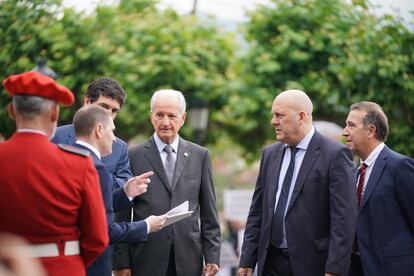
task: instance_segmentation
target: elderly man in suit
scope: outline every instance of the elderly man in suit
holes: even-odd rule
[[[149,232],[154,232],[160,230],[166,219],[166,215],[158,216],[150,216],[144,220],[132,222],[122,222],[118,223],[114,222],[114,211],[118,211],[132,206],[131,199],[145,192],[150,182],[149,176],[153,175],[153,172],[148,172],[134,178],[127,182],[125,186],[112,190],[112,180],[108,170],[101,160],[102,157],[112,153],[112,145],[115,140],[114,130],[115,126],[109,113],[104,108],[94,105],[89,105],[82,108],[76,112],[73,122],[77,140],[74,145],[87,151],[93,157],[94,163],[99,175],[101,189],[106,211],[110,244],[119,243],[147,241]],[[106,251],[95,260],[87,269],[87,276],[111,276],[112,272],[112,250],[109,246]]]
[[[103,203],[100,193],[98,176],[89,155],[78,149],[67,146],[57,146],[49,141],[56,128],[59,112],[59,103],[70,106],[74,101],[74,96],[67,88],[59,85],[53,79],[36,72],[29,72],[8,77],[3,83],[9,94],[13,96],[13,101],[8,107],[10,115],[16,122],[17,131],[10,139],[0,144],[0,232],[14,233],[28,240],[31,256],[39,258],[50,276],[63,275],[83,276],[88,265],[103,252],[108,243],[108,236]]]
[[[208,275],[215,275],[219,268],[220,243],[221,237],[214,190],[210,158],[207,149],[187,141],[178,136],[178,131],[186,120],[185,105],[185,100],[181,92],[173,90],[161,90],[154,93],[151,100],[151,120],[156,133],[149,139],[141,144],[131,147],[129,151],[133,175],[137,175],[150,170],[154,172],[148,191],[135,199],[133,208],[134,220],[139,220],[151,214],[162,214],[185,201],[189,200],[189,209],[194,211],[191,217],[164,228],[150,237],[147,243],[134,244],[130,245],[130,249],[115,249],[114,267],[117,268],[114,275],[129,275],[131,269],[133,276],[151,275],[156,276],[176,275],[180,276],[201,275],[203,270],[203,258],[205,263],[204,272]]]
[[[361,102],[351,105],[350,110],[343,133],[347,145],[361,160],[358,177],[355,185],[357,186],[358,214],[355,248],[352,254],[350,276],[387,276],[392,275],[405,276],[414,275],[414,214],[413,210],[414,194],[414,159],[397,153],[388,148],[384,143],[388,135],[388,119],[380,106],[372,102]]]
[[[98,105],[108,110],[114,120],[124,103],[125,103],[126,93],[116,80],[106,77],[102,77],[93,81],[88,87],[83,100],[83,105]],[[113,145],[112,153],[103,158],[103,162],[106,166],[111,174],[113,181],[114,189],[123,186],[128,179],[132,178],[127,150],[127,144],[121,139],[117,137]],[[56,144],[73,144],[76,140],[76,135],[72,124],[57,127],[55,136],[52,138],[52,142]]]
[[[304,92],[297,90],[289,90],[281,93],[274,100],[271,111],[272,117],[271,122],[275,129],[278,143],[267,146],[263,151],[259,173],[247,221],[238,275],[251,275],[257,262],[259,276],[294,276],[347,275],[356,221],[356,205],[354,180],[356,176],[350,151],[343,145],[319,134],[312,125],[312,102]]]

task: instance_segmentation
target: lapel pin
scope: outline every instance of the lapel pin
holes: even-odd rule
[[[190,155],[186,152],[184,152],[184,156],[187,157]]]

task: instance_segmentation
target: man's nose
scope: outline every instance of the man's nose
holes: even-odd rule
[[[169,121],[168,116],[163,116],[162,121],[161,119],[162,124],[167,125],[165,124],[169,124]]]

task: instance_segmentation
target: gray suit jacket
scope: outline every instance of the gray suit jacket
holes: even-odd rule
[[[204,257],[206,263],[212,263],[219,264],[221,234],[216,206],[215,192],[213,184],[211,163],[208,151],[204,148],[180,138],[178,149],[173,187],[169,185],[162,161],[153,137],[150,139],[129,149],[129,155],[133,174],[138,175],[150,170],[154,171],[148,191],[135,199],[133,208],[134,220],[140,220],[152,215],[160,215],[187,200],[189,201],[189,209],[194,211],[192,216],[167,227],[156,233],[151,234],[147,243],[129,244],[129,250],[124,246],[116,246],[114,254],[114,268],[122,268],[131,267],[133,275],[139,275],[164,276],[167,268],[171,245],[174,244],[175,252],[175,263],[178,276],[201,275]],[[120,215],[120,219],[128,219],[128,212]]]

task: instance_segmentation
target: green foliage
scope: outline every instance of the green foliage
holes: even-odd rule
[[[35,66],[33,62],[39,55],[42,50],[50,48],[52,41],[42,30],[52,27],[54,22],[52,15],[54,12],[58,12],[59,1],[0,1],[0,68],[2,77],[33,68]],[[10,98],[2,86],[0,88],[0,114],[0,132],[4,135],[9,136],[14,130],[14,124],[8,117],[6,106],[10,102]]]
[[[250,14],[250,21],[243,27],[249,47],[237,56],[238,48],[231,34],[220,31],[220,27],[192,16],[181,16],[170,10],[157,11],[152,0],[121,0],[118,6],[99,6],[91,16],[68,9],[63,9],[59,0],[1,0],[0,5],[0,68],[2,79],[8,75],[29,70],[35,67],[37,58],[42,55],[48,58],[48,65],[59,74],[59,82],[75,91],[77,102],[71,109],[62,109],[61,123],[68,123],[81,103],[86,86],[98,76],[109,76],[117,79],[128,93],[127,101],[116,121],[118,135],[125,139],[135,136],[146,137],[153,131],[149,121],[149,99],[156,89],[171,88],[183,91],[188,102],[197,97],[209,102],[210,120],[206,142],[213,144],[223,133],[245,149],[244,157],[256,159],[263,145],[274,141],[274,132],[270,124],[270,111],[272,102],[277,93],[289,88],[298,88],[307,91],[313,100],[315,108],[314,118],[330,120],[343,125],[350,103],[363,100],[375,101],[382,105],[389,117],[391,133],[388,143],[395,150],[414,156],[414,36],[402,19],[390,16],[377,17],[371,13],[369,3],[365,0],[275,0],[269,5],[260,7]],[[0,91],[0,133],[8,137],[14,132],[14,123],[9,119],[5,108],[10,99],[1,86]],[[184,127],[183,136],[191,136],[191,129]]]
[[[112,52],[108,57],[108,69],[113,77],[121,82],[127,89],[128,95],[127,104],[119,115],[118,126],[124,137],[130,137],[142,132],[150,134],[153,130],[149,123],[149,101],[154,91],[164,88],[176,89],[182,91],[189,102],[196,96],[210,102],[210,112],[213,114],[222,108],[221,91],[228,79],[226,75],[230,60],[233,56],[233,50],[231,40],[213,26],[203,24],[194,17],[185,16],[181,17],[171,10],[160,13],[148,8],[143,10],[138,14],[129,12],[124,14],[120,12],[115,13],[109,20],[106,15],[105,19],[111,21],[111,27],[106,29],[103,35],[112,48]],[[100,18],[100,13],[105,11],[98,10],[98,18]],[[215,125],[213,116],[210,124]],[[185,134],[189,135],[188,128]]]
[[[209,101],[211,114],[215,114],[224,104],[222,90],[228,80],[227,73],[230,61],[233,57],[233,38],[219,31],[218,27],[198,21],[196,17],[180,16],[170,10],[163,12],[157,11],[152,0],[120,1],[119,6],[99,6],[93,15],[87,16],[70,9],[62,9],[58,1],[52,3],[56,4],[52,9],[49,1],[20,1],[1,1],[1,37],[6,39],[0,51],[0,68],[2,76],[29,70],[33,68],[37,57],[41,53],[49,58],[48,65],[58,73],[59,77],[58,81],[67,86],[76,94],[77,101],[75,106],[63,112],[60,123],[68,123],[81,103],[82,97],[88,84],[97,77],[105,75],[117,79],[128,93],[127,102],[117,119],[117,134],[126,140],[138,134],[150,135],[153,131],[149,121],[149,101],[152,94],[156,89],[167,88],[182,90],[188,101],[195,97]],[[6,109],[1,109],[0,118],[2,125],[0,132],[8,137],[13,131],[13,122],[8,119]],[[1,96],[1,106],[5,106],[10,99],[3,90]],[[184,135],[191,135],[191,129],[184,129]],[[214,115],[211,115],[211,127],[215,125]],[[214,140],[214,136],[209,134],[210,141]],[[21,9],[15,9],[16,3]]]
[[[77,102],[70,110],[64,110],[61,120],[61,124],[70,122],[73,114],[81,104],[84,92],[88,84],[97,77],[105,75],[117,79],[128,93],[127,102],[117,120],[117,134],[125,139],[141,134],[150,135],[153,131],[149,121],[149,100],[155,89],[170,88],[183,91],[188,100],[197,97],[209,102],[211,115],[221,109],[224,104],[222,97],[222,88],[228,81],[227,72],[234,48],[232,37],[219,31],[217,26],[198,21],[196,17],[180,16],[170,10],[161,13],[154,8],[154,1],[121,1],[119,6],[102,6],[97,8],[95,14],[87,16],[70,9],[61,9],[57,0],[52,9],[49,1],[16,1],[1,1],[1,37],[6,39],[0,52],[0,61],[2,76],[29,70],[33,68],[37,57],[42,53],[49,58],[48,65],[58,73],[59,77],[58,81],[67,86],[76,94]],[[0,117],[2,127],[0,132],[8,136],[13,132],[13,122],[8,120],[6,109],[1,108]],[[3,90],[1,96],[3,107],[10,99]],[[184,135],[191,135],[191,129],[184,129]],[[214,136],[210,134],[209,139],[214,140]],[[215,124],[213,115],[211,125]]]
[[[235,92],[229,99],[229,105],[225,107],[226,117],[222,118],[229,126],[235,140],[244,146],[247,151],[257,153],[259,148],[270,141],[274,141],[274,133],[270,123],[270,111],[272,102],[277,93],[290,88],[296,88],[306,90],[314,102],[314,118],[330,120],[343,125],[351,103],[363,100],[374,101],[383,106],[390,119],[391,133],[388,145],[399,151],[409,155],[414,155],[414,88],[413,66],[414,48],[414,35],[408,31],[400,19],[388,16],[376,17],[368,10],[368,2],[364,0],[355,1],[351,4],[341,0],[274,0],[272,6],[262,6],[250,15],[250,19],[245,28],[246,34],[250,47],[235,69],[241,77],[232,84]]]
[[[8,0],[0,2],[1,19],[0,24],[0,36],[2,40],[0,51],[0,64],[1,76],[19,73],[33,69],[39,56],[48,57],[48,65],[58,73],[58,82],[72,89],[77,99],[76,104],[70,109],[63,108],[60,117],[61,122],[70,122],[73,114],[80,105],[83,92],[89,82],[98,76],[104,74],[104,67],[108,53],[107,45],[100,45],[96,37],[96,25],[93,18],[89,18],[77,13],[71,9],[62,9],[60,1],[19,1]],[[1,108],[0,113],[0,120],[2,124],[0,132],[7,137],[13,133],[14,124],[8,117],[6,108]],[[10,99],[3,87],[1,87],[0,102],[1,106],[5,107]]]

